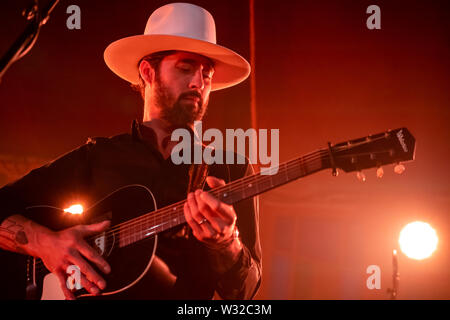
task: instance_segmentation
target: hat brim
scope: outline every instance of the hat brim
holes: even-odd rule
[[[243,57],[231,50],[216,44],[196,39],[178,36],[168,35],[137,35],[118,40],[110,44],[105,50],[104,55],[104,59],[107,65],[116,75],[133,84],[139,84],[139,78],[138,63],[143,57],[156,52],[171,50],[177,50],[195,53],[209,58],[215,62],[214,73],[211,88],[212,91],[223,89],[233,86],[245,80],[250,73],[251,68],[249,64]]]

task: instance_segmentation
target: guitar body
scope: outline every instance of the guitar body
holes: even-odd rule
[[[142,215],[156,210],[156,201],[150,190],[143,185],[129,185],[115,191],[92,206],[81,215],[66,213],[61,209],[44,206],[35,206],[28,208],[34,214],[40,215],[45,214],[51,216],[61,217],[62,228],[73,226],[81,223],[88,224],[103,221],[107,219],[111,220],[111,228],[95,237],[91,244],[107,260],[111,267],[111,273],[106,275],[95,269],[107,281],[107,286],[102,295],[110,295],[125,291],[137,283],[147,272],[152,262],[156,248],[157,236],[155,235],[129,245],[127,243],[133,235],[121,232],[107,232],[112,229],[120,230],[120,224]],[[55,287],[54,281],[56,277],[45,268],[40,259],[29,257],[27,270],[28,278],[27,297],[31,299],[49,298],[54,299],[60,298],[65,299],[60,288],[59,293],[55,293],[58,289],[59,284]],[[92,297],[85,289],[80,289],[73,292],[77,298]],[[76,273],[72,278],[77,279]]]

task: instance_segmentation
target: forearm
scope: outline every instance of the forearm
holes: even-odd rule
[[[212,268],[216,273],[220,275],[224,274],[232,268],[238,261],[241,254],[242,254],[243,246],[239,238],[235,238],[231,243],[224,248],[219,250],[215,249],[209,249],[209,261]]]
[[[209,256],[210,264],[213,269],[219,276],[217,290],[221,297],[225,299],[252,299],[260,283],[261,275],[261,271],[260,264],[252,257],[250,252],[242,243],[239,238],[236,238],[228,247],[218,251],[211,251]]]
[[[34,256],[38,256],[38,252],[40,251],[41,244],[40,240],[42,236],[51,232],[50,230],[21,215],[13,215],[3,220],[3,221],[0,225],[0,248],[6,250],[10,251]]]
[[[239,260],[234,264],[232,268],[222,275],[218,283],[217,291],[223,299],[230,299],[234,300],[239,299],[252,299],[257,291],[259,287],[261,279],[261,266],[251,255],[247,248],[243,247]]]

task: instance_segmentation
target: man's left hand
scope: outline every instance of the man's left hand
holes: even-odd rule
[[[229,205],[221,201],[209,193],[201,190],[196,190],[195,192],[189,193],[184,208],[185,217],[187,222],[192,229],[195,237],[200,241],[206,244],[209,248],[218,250],[226,248],[237,236],[236,222],[237,218],[236,213],[232,205]],[[214,188],[225,185],[224,181],[215,177],[209,176],[206,179],[207,184],[212,188]]]

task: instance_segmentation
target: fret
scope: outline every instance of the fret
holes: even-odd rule
[[[225,189],[222,191],[224,192],[220,192],[218,198],[222,201],[228,204],[232,204],[234,202],[230,201],[231,197],[232,190],[230,189],[232,188],[231,186],[235,185],[235,183],[231,183],[221,188]]]
[[[269,177],[270,187],[274,187],[273,180],[272,178],[274,177],[271,175],[269,175]]]
[[[135,235],[136,240],[134,241],[138,241],[142,239],[141,234],[141,222],[139,221],[136,225],[136,235],[135,233],[136,237]]]
[[[142,221],[139,221],[136,226],[136,241],[138,241],[142,239],[141,234],[142,234],[141,227],[142,229],[141,222]]]
[[[291,180],[291,181],[297,179],[299,176],[299,170],[300,162],[298,158],[297,160],[293,161],[292,160],[289,164],[289,176]]]
[[[309,163],[308,167],[308,171],[311,173],[317,171],[322,168],[322,162],[321,160],[317,160],[314,162]]]
[[[176,205],[172,210],[172,211],[170,215],[170,221],[169,219],[170,223],[170,227],[173,227],[177,225],[176,223],[176,219],[175,220],[174,217],[176,218],[177,217],[177,212],[178,214],[177,207]]]
[[[252,180],[255,187],[255,195],[259,194],[260,192],[260,187],[258,181],[256,177],[253,177]]]
[[[157,218],[156,219],[155,232],[157,233],[161,231],[161,227],[162,219],[163,215],[161,214],[156,214]]]
[[[120,241],[119,242],[119,246],[122,247],[126,245],[126,240],[125,236],[124,229],[125,228],[121,227],[119,229],[119,237]]]
[[[269,190],[271,188],[272,184],[269,178],[266,177],[268,176],[264,176],[260,175],[258,178],[259,181],[256,183],[258,183],[260,192],[263,191]]]
[[[246,198],[252,195],[253,195],[253,185],[252,181],[248,181],[243,184],[242,189],[243,198]]]
[[[304,161],[303,157],[299,159],[299,162],[297,167],[298,171],[297,170],[298,177],[301,177],[305,175],[304,165]]]
[[[231,193],[228,198],[228,202],[231,204],[233,204],[243,199],[243,194],[241,192],[237,192],[235,191]]]
[[[286,182],[287,182],[291,181],[289,179],[288,167],[288,163],[284,163],[283,166],[285,168],[283,168],[285,175]]]
[[[147,237],[147,230],[150,228],[152,220],[149,215],[145,220],[144,229],[143,231],[144,237]]]
[[[179,213],[178,211],[174,219],[174,223],[175,223],[174,225],[176,226],[180,224],[181,224],[179,214]]]
[[[158,228],[159,232],[161,232],[165,230],[166,226],[166,216],[163,214],[161,214],[160,217],[160,223],[158,224]],[[170,215],[170,210],[166,210],[167,214]]]
[[[276,173],[278,174],[273,175],[272,178],[273,181],[275,186],[278,186],[286,182],[282,174]]]

